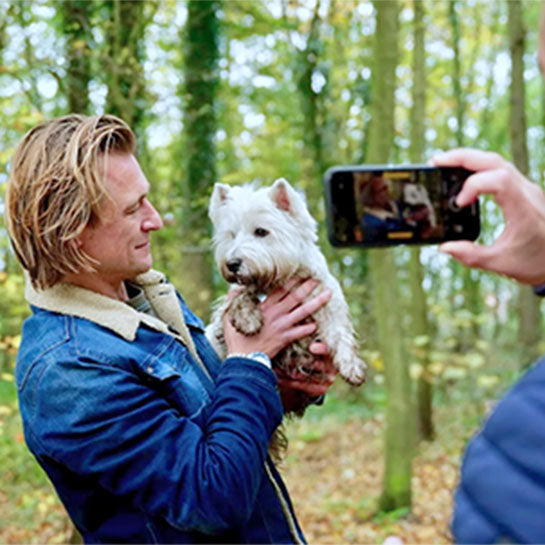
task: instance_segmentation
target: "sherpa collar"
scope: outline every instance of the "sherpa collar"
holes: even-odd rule
[[[128,341],[134,341],[139,325],[144,324],[151,328],[173,336],[186,345],[195,359],[201,363],[185,321],[173,286],[167,282],[163,274],[153,269],[138,276],[134,282],[143,289],[151,305],[159,318],[138,311],[126,303],[68,283],[62,282],[44,290],[36,290],[27,277],[25,293],[26,300],[32,305],[53,312],[70,315],[86,319],[113,331]]]

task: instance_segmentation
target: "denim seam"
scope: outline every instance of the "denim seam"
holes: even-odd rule
[[[22,391],[32,371],[38,362],[39,362],[48,354],[53,350],[58,347],[62,345],[67,343],[70,338],[69,331],[69,324],[67,319],[65,319],[64,327],[66,335],[63,339],[55,343],[50,346],[45,350],[38,355],[31,363],[28,367],[25,373],[21,382],[20,386],[17,387],[18,391]]]

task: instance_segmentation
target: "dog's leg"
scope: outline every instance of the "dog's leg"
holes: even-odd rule
[[[341,376],[348,382],[353,385],[360,385],[365,381],[366,371],[366,365],[363,361],[357,354],[357,346],[351,334],[350,338],[346,338],[344,334],[340,336],[343,337],[339,341],[336,347],[335,360],[338,366]]]
[[[355,338],[355,333],[350,318],[348,306],[344,298],[340,286],[336,280],[330,277],[326,283],[327,287],[331,289],[332,296],[328,304],[316,312],[314,316],[318,326],[318,336],[326,342],[330,348],[333,357],[333,361],[343,378],[352,385],[359,385],[364,382],[367,366],[358,353],[358,348]]]
[[[227,309],[230,321],[237,331],[245,335],[252,335],[256,334],[260,331],[263,324],[263,319],[259,303],[260,303],[257,292],[255,290],[248,288],[235,296],[231,301]]]

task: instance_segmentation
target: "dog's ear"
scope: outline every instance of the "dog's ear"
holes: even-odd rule
[[[316,242],[317,238],[316,232],[317,230],[317,224],[310,214],[307,208],[304,195],[299,194],[285,179],[281,178],[276,180],[270,189],[269,194],[272,200],[279,209],[288,213],[299,226],[301,235],[305,235],[311,242]]]
[[[284,211],[294,213],[295,211],[295,207],[299,204],[298,200],[300,198],[291,186],[288,181],[283,178],[280,178],[275,181],[270,190],[270,194],[271,198],[278,208]]]
[[[213,191],[209,205],[209,216],[214,224],[216,219],[219,207],[227,201],[230,197],[230,187],[227,185],[219,183],[215,183]]]

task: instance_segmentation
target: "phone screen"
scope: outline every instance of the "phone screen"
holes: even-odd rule
[[[401,167],[363,166],[359,167],[336,167],[326,172],[325,181],[329,236],[333,246],[379,246],[401,244],[423,244],[463,239],[474,240],[478,237],[480,226],[478,202],[460,209],[453,202],[470,172],[461,168],[442,168],[416,165]]]

